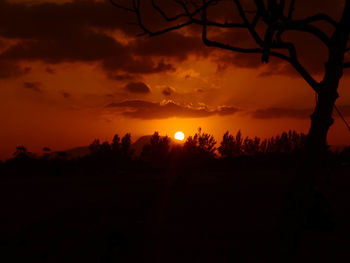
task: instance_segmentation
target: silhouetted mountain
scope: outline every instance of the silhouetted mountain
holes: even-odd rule
[[[139,156],[141,153],[144,146],[149,143],[152,136],[153,135],[144,135],[146,136],[142,136],[132,144],[131,148],[134,150],[134,154],[137,156]]]
[[[88,146],[83,146],[79,147],[76,147],[68,150],[52,152],[49,156],[49,158],[56,158],[63,154],[64,153],[66,158],[69,159],[71,159],[83,157],[91,153],[91,152]]]
[[[52,152],[53,153],[49,154],[49,158],[56,158],[63,155],[61,154],[65,152],[65,158],[70,159],[78,158],[83,157],[91,153],[91,151],[88,146],[79,146],[81,147],[76,147],[68,150]],[[131,145],[131,149],[135,151],[134,152],[135,156],[140,156],[141,153],[144,146],[149,143],[152,136],[153,135],[144,135],[139,138]],[[170,139],[170,146],[172,147],[181,143]]]

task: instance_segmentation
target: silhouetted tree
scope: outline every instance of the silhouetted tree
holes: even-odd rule
[[[68,156],[66,152],[65,151],[61,151],[57,153],[57,158],[62,159],[67,159]]]
[[[26,147],[22,146],[17,146],[16,149],[15,153],[14,151],[14,156],[18,158],[19,157],[25,156],[29,156],[29,152],[28,152]]]
[[[43,153],[43,158],[46,159],[50,156],[51,150],[49,147],[44,147],[43,149],[44,155]]]
[[[307,136],[302,133],[298,133],[295,131],[291,131],[291,130],[287,132],[283,132],[280,136],[278,135],[269,139],[265,139],[261,144],[260,146],[262,154],[263,153],[295,153],[300,151],[305,147]]]
[[[219,147],[218,146],[218,150],[221,156],[225,158],[235,157],[241,155],[243,151],[242,146],[242,142],[241,131],[239,130],[236,135],[236,138],[227,131],[224,135]]]
[[[222,141],[218,150],[222,157],[226,158],[244,155],[252,156],[265,154],[278,153],[295,153],[300,151],[304,148],[306,140],[306,136],[302,133],[297,133],[296,131],[292,131],[284,132],[280,135],[266,139],[262,140],[256,136],[252,139],[248,137],[242,139],[242,135],[240,131],[238,131],[236,137],[232,135],[227,131],[224,135]]]
[[[103,159],[107,162],[114,162],[119,160],[119,162],[121,158],[126,159],[131,159],[133,154],[133,150],[131,148],[131,137],[130,133],[127,133],[121,140],[118,134],[114,135],[114,136],[111,143],[107,141],[100,143],[99,139],[95,139],[90,145],[89,148],[91,152],[91,154],[99,159]]]
[[[345,147],[343,150],[342,150],[340,154],[340,158],[343,166],[344,165],[350,166],[350,146]]]
[[[45,152],[51,152],[51,149],[48,147],[44,147],[43,150]]]
[[[111,155],[112,149],[111,151],[111,146],[108,141],[103,142],[100,146],[100,152],[104,153],[106,155]]]
[[[23,146],[18,146],[17,145],[16,150],[13,155],[14,155],[15,158],[19,160],[29,159],[33,159],[35,158],[35,154],[32,154],[34,153],[28,151],[27,148],[22,145]]]
[[[216,146],[215,148],[216,142],[215,138],[211,135],[207,133],[202,133],[201,128],[199,128],[198,131],[193,137],[191,136],[188,137],[184,145],[184,149],[185,153],[191,154],[194,155],[199,155],[203,156],[214,157],[216,148]]]
[[[89,148],[92,154],[95,154],[99,152],[101,147],[101,145],[99,139],[95,139],[89,146]]]
[[[244,154],[250,156],[257,155],[260,151],[260,138],[256,137],[253,139],[246,137],[243,142],[243,146],[242,146]]]
[[[122,139],[121,144],[121,153],[124,158],[126,158],[131,159],[133,155],[133,151],[131,147],[131,135],[132,134],[128,133],[127,134],[126,133]]]
[[[116,135],[114,136],[111,144],[111,148],[112,152],[116,155],[120,155],[121,150],[121,146],[120,137],[119,138],[118,134],[114,134]]]
[[[189,1],[181,0],[173,2],[179,6],[172,12],[165,7],[164,1],[161,7],[161,1],[150,0],[154,10],[165,22],[158,21],[158,25],[165,24],[162,28],[158,26],[156,30],[151,30],[144,20],[144,15],[140,5],[146,1],[129,0],[130,5],[125,5],[126,1],[110,0],[112,4],[129,12],[134,13],[138,24],[144,35],[156,36],[192,25],[200,26],[202,30],[202,39],[205,45],[233,52],[260,54],[262,63],[268,63],[271,57],[279,58],[289,63],[303,78],[316,93],[318,98],[315,109],[311,117],[311,125],[308,135],[307,146],[316,156],[326,149],[326,139],[329,128],[333,123],[332,113],[338,94],[337,89],[345,68],[350,68],[350,62],[344,62],[345,53],[350,51],[347,47],[350,31],[350,0],[346,0],[340,20],[336,21],[323,12],[302,18],[294,18],[295,0],[285,1],[270,0],[266,1],[262,0],[249,1],[231,0],[232,5],[235,9],[230,20],[223,21],[219,14],[218,9],[228,7],[219,5],[228,1],[223,0],[197,0]],[[295,31],[312,36],[327,48],[328,56],[322,81],[317,81],[300,62],[294,42],[295,39],[284,36],[291,31]],[[208,31],[213,27],[217,36],[220,31],[223,35],[227,34],[227,30],[246,30],[250,35],[255,45],[250,48],[247,44],[240,46],[238,42],[230,44],[220,41],[220,36],[215,40],[208,38]],[[241,20],[237,21],[236,13]],[[322,23],[327,26],[321,28]]]
[[[158,166],[163,166],[165,165],[168,158],[170,147],[170,138],[167,136],[160,137],[158,132],[155,132],[150,139],[150,142],[144,146],[142,151],[141,154],[141,159],[142,159],[146,161],[150,161],[154,164],[158,164]]]

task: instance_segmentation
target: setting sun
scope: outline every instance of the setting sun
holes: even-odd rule
[[[184,140],[185,136],[183,132],[179,131],[175,133],[174,137],[176,140],[180,140],[180,141]]]

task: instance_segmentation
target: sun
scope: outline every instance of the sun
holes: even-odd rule
[[[180,141],[184,140],[185,136],[183,132],[179,131],[175,133],[174,137],[176,140],[180,140]]]

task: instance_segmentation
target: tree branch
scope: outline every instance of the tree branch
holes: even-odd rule
[[[126,7],[115,2],[115,0],[110,0],[111,4],[116,7],[124,10],[127,11],[131,12],[135,12],[136,11],[131,8],[127,7]]]
[[[248,28],[248,25],[240,23],[220,23],[212,21],[207,21],[205,25],[208,26],[212,26],[222,28]],[[192,18],[192,20],[191,20],[194,24],[203,25],[204,25],[202,20]]]
[[[338,22],[337,22],[327,15],[322,13],[320,13],[306,18],[299,21],[302,21],[306,23],[310,23],[319,21],[323,21],[327,22],[333,26],[336,27],[338,26]]]
[[[246,16],[241,4],[239,0],[234,0],[235,4],[239,12],[240,16],[245,24],[246,24],[249,31],[249,32],[255,41],[259,46],[263,46],[263,41],[258,34],[255,29],[255,27],[258,21],[262,15],[263,11],[259,7],[259,5],[257,5],[257,10],[256,15],[253,20],[253,22],[251,25],[250,23]]]
[[[239,52],[244,53],[260,53],[262,49],[258,48],[246,48],[234,47],[230,45],[210,40],[207,37],[207,28],[208,24],[207,17],[207,4],[205,0],[202,0],[203,6],[202,18],[202,22],[201,24],[203,25],[202,30],[202,39],[205,45],[209,46],[210,47],[217,47],[223,49]]]
[[[291,0],[289,7],[287,19],[290,20],[292,19],[293,11],[294,13],[295,0]]]
[[[185,14],[181,13],[181,14],[176,15],[172,17],[170,17],[157,5],[155,0],[152,0],[152,7],[159,12],[164,19],[169,22],[174,21],[182,17],[186,17],[189,15]]]
[[[275,11],[267,10],[263,0],[254,0],[257,10],[252,22],[249,21],[241,4],[240,0],[233,0],[234,3],[243,22],[241,23],[222,23],[208,20],[207,11],[210,6],[217,4],[219,0],[202,0],[202,5],[191,0],[190,3],[195,8],[192,12],[188,9],[187,2],[180,0],[175,0],[182,8],[185,12],[172,16],[170,16],[156,4],[156,0],[152,0],[152,7],[168,22],[173,22],[186,17],[186,21],[177,25],[171,26],[155,31],[153,31],[143,24],[140,9],[140,0],[132,0],[132,9],[115,3],[115,0],[110,0],[115,6],[136,14],[139,27],[144,31],[143,35],[154,36],[159,35],[185,27],[192,24],[197,24],[202,26],[202,37],[203,43],[207,46],[243,53],[259,54],[263,54],[263,61],[267,62],[269,56],[277,57],[286,61],[295,69],[317,93],[319,89],[319,84],[301,64],[298,60],[294,44],[281,41],[281,36],[285,31],[294,30],[310,33],[316,36],[325,44],[329,46],[329,38],[325,33],[309,23],[317,21],[326,21],[336,27],[337,23],[327,16],[322,14],[315,15],[302,20],[292,20],[292,15],[294,8],[295,0],[291,0],[288,12],[288,18],[284,17],[283,12],[285,5],[285,1],[281,0],[279,6],[276,1],[269,0],[269,4]],[[221,28],[247,28],[250,34],[258,46],[254,48],[239,47],[208,39],[207,32],[209,26]],[[267,24],[267,29],[264,40],[260,37],[255,28],[261,18]],[[289,52],[289,56],[274,50],[283,48]],[[344,64],[344,67],[350,67],[350,62]],[[203,17],[200,19],[194,18],[199,14]],[[277,40],[274,39],[276,33]]]
[[[309,24],[305,23],[302,21],[290,21],[282,23],[276,25],[276,29],[282,31],[297,31],[309,33],[315,36],[319,39],[327,46],[329,46],[330,40],[328,36],[322,31],[316,27]]]

